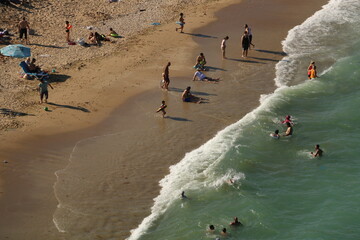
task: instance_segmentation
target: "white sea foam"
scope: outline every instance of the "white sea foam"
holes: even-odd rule
[[[359,23],[360,1],[356,0],[330,0],[328,4],[314,14],[302,23],[289,31],[286,39],[282,42],[284,52],[288,55],[276,65],[276,75],[275,82],[278,87],[286,85],[293,81],[299,65],[304,62],[308,63],[311,60],[316,60],[318,62],[328,62],[333,63],[340,57],[345,56],[347,51],[351,51],[351,49],[346,49],[359,39],[359,32],[360,28]]]
[[[266,111],[276,104],[280,101],[284,101],[284,93],[293,88],[302,87],[298,86],[288,87],[287,85],[295,74],[297,63],[301,60],[314,57],[316,55],[322,54],[333,58],[337,55],[331,56],[324,54],[330,50],[323,42],[328,38],[334,36],[335,29],[343,24],[356,23],[358,18],[358,14],[360,9],[360,0],[331,0],[323,9],[317,12],[302,24],[290,30],[287,37],[283,42],[283,48],[288,55],[276,65],[276,75],[275,82],[278,87],[273,94],[266,95],[262,95],[260,99],[260,106],[246,115],[240,120],[217,133],[217,135],[199,148],[189,153],[177,164],[170,167],[170,173],[160,181],[161,190],[159,196],[154,199],[154,204],[151,210],[151,214],[143,220],[141,224],[135,229],[131,231],[131,235],[127,240],[138,240],[151,227],[155,220],[165,212],[171,204],[179,198],[181,191],[186,190],[194,190],[206,187],[219,187],[229,178],[243,179],[245,176],[241,173],[234,172],[230,169],[224,175],[213,178],[214,170],[222,160],[227,151],[233,147],[235,141],[241,134],[244,127],[255,120],[258,116],[260,112]],[[341,41],[340,37],[333,42]]]
[[[212,176],[217,165],[221,161],[228,150],[233,147],[234,142],[241,134],[243,128],[247,125],[255,120],[260,112],[269,110],[272,105],[277,103],[283,99],[284,92],[293,87],[285,86],[289,81],[290,77],[285,77],[295,69],[295,61],[302,49],[297,48],[298,38],[304,35],[315,22],[325,18],[329,14],[325,11],[332,10],[332,6],[341,5],[340,1],[334,0],[329,3],[330,7],[325,6],[324,8],[316,13],[302,24],[289,31],[288,37],[283,41],[284,49],[288,55],[276,65],[276,75],[275,82],[278,87],[273,94],[266,95],[262,95],[260,99],[260,106],[246,115],[240,120],[217,133],[217,135],[199,148],[189,153],[177,164],[170,167],[170,173],[160,181],[161,190],[159,196],[154,199],[154,204],[151,210],[151,214],[143,220],[141,224],[135,229],[131,231],[131,235],[127,240],[138,240],[150,228],[156,219],[163,214],[174,201],[178,199],[182,190],[195,190],[204,187],[220,187],[227,179],[232,178],[242,179],[246,177],[241,173],[237,173],[230,170],[224,175],[214,179]],[[303,48],[308,49],[307,54],[311,53],[309,45],[304,44]],[[314,38],[315,33],[303,42],[309,42]]]

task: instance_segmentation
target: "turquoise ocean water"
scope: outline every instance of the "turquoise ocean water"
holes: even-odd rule
[[[360,0],[332,0],[302,24],[290,30],[282,45],[287,56],[276,65],[276,76],[274,80],[278,88],[273,94],[262,96],[260,106],[235,123],[220,132],[213,138],[199,148],[187,154],[182,161],[171,167],[170,173],[159,183],[162,187],[160,194],[156,199],[151,214],[133,231],[129,239],[153,240],[162,239],[214,239],[218,236],[222,239],[327,239],[360,239],[360,209],[358,201],[360,197],[360,130],[358,123],[360,116]],[[286,129],[280,122],[287,115],[291,115],[295,121],[294,134],[291,138],[282,137],[278,140],[268,137],[276,128],[282,132]],[[315,60],[321,77],[315,80],[307,80],[306,69],[311,60]],[[315,144],[319,144],[324,151],[324,157],[315,159],[309,155]],[[245,225],[242,227],[230,227],[229,223],[235,215]],[[224,226],[228,229],[229,235],[225,237],[220,236],[220,231]],[[205,230],[211,224],[215,225],[216,233],[210,233]],[[189,199],[180,199],[181,190],[185,192]],[[230,178],[234,179],[234,185],[227,182]]]

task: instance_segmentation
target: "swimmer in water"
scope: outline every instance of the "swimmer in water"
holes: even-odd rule
[[[279,130],[275,130],[274,133],[271,133],[270,136],[274,138],[279,139],[280,137]]]
[[[315,152],[311,152],[311,155],[314,157],[321,157],[323,153],[323,152],[322,148],[321,150],[319,144],[315,145]]]
[[[233,221],[229,224],[232,226],[241,226],[242,224],[243,223],[239,222],[237,217],[234,217],[234,221]]]
[[[186,199],[189,198],[185,195],[185,191],[182,191],[181,196],[182,199]]]
[[[292,136],[293,130],[293,128],[289,122],[287,122],[286,125],[287,125],[287,129],[284,135],[285,136]]]
[[[223,228],[221,232],[221,235],[226,236],[227,234],[227,229],[225,228]]]
[[[231,177],[228,181],[229,184],[234,184],[235,180],[232,178]]]
[[[215,230],[215,229],[214,225],[210,225],[208,231],[210,232],[214,232]]]
[[[294,125],[294,124],[291,119],[291,117],[292,116],[288,115],[284,118],[286,119],[280,123],[285,124],[288,122],[292,125]]]

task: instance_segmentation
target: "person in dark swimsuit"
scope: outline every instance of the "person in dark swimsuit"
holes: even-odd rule
[[[242,57],[247,57],[248,53],[248,50],[250,45],[250,41],[247,31],[245,31],[241,39],[242,47],[243,48]]]
[[[26,20],[24,16],[22,20],[22,22],[21,20],[18,24],[19,33],[19,37],[22,41],[23,35],[25,39],[26,40],[26,44],[29,44],[28,39],[28,29],[30,29],[29,24]]]

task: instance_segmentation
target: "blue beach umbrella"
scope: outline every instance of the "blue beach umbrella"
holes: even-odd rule
[[[31,49],[20,44],[15,44],[17,45],[9,45],[1,49],[0,50],[1,54],[5,56],[15,57],[18,58],[22,58],[31,56]]]

